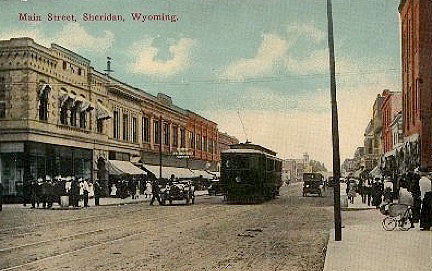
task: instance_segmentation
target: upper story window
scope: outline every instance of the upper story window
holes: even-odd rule
[[[186,129],[182,128],[180,130],[180,146],[181,148],[185,148],[186,146],[186,137],[185,130]]]
[[[205,136],[203,139],[203,150],[207,152],[208,148],[208,144],[207,139]]]
[[[202,149],[202,139],[200,134],[197,134],[196,137],[196,141],[197,149],[200,150]]]
[[[142,130],[143,128],[142,134],[142,138],[143,142],[149,142],[150,140],[150,122],[148,117],[143,117],[142,120]]]
[[[169,132],[169,125],[168,123],[164,123],[163,125],[164,139],[164,145],[168,146],[169,144],[170,133]]]
[[[154,143],[156,144],[160,144],[161,140],[160,142],[161,137],[160,139],[161,132],[160,129],[160,121],[156,120],[154,122]]]
[[[114,111],[113,114],[113,138],[114,138],[118,139],[119,137],[119,113],[118,111]]]
[[[43,121],[47,121],[48,119],[48,108],[49,100],[48,102],[49,96],[49,92],[51,91],[51,87],[49,85],[42,82],[38,89],[38,110],[39,120]]]
[[[137,141],[137,121],[136,117],[133,117],[132,120],[132,142],[136,143]]]
[[[123,140],[127,141],[128,139],[129,141],[129,125],[128,114],[123,114]]]
[[[67,65],[66,61],[63,61],[62,66],[62,67],[64,71],[67,67]]]
[[[194,149],[195,147],[195,140],[194,133],[192,132],[188,132],[189,138],[189,148],[190,148]]]
[[[173,126],[172,128],[173,138],[173,144],[171,144],[175,147],[179,146],[178,145],[178,128],[177,126]]]

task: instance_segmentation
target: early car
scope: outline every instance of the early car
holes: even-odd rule
[[[322,174],[318,173],[304,173],[303,176],[303,196],[305,196],[308,194],[316,194],[321,197],[322,195],[323,187],[324,183],[323,180],[324,178]]]
[[[190,203],[194,204],[195,200],[194,187],[191,181],[176,181],[178,182],[168,183],[164,189],[161,189],[161,195],[160,195],[162,203],[166,204],[168,200],[170,205],[171,203],[172,205],[173,200],[186,200],[186,204]]]

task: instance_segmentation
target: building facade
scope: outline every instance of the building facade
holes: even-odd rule
[[[381,110],[382,112],[382,128],[381,139],[383,151],[383,155],[390,152],[393,151],[394,145],[394,136],[392,126],[393,121],[399,112],[401,112],[402,106],[402,92],[396,92],[385,89],[382,94],[382,97],[384,97]]]
[[[405,140],[408,144],[405,156],[410,156],[411,164],[411,168],[418,166],[424,167],[432,169],[432,149],[430,149],[432,133],[431,121],[432,113],[432,20],[431,14],[432,12],[432,2],[420,0],[402,0],[399,7],[401,26],[402,83],[402,115],[404,122],[403,127]]]
[[[169,96],[162,94],[155,96],[95,70],[89,60],[61,46],[54,44],[49,48],[39,45],[28,37],[0,41],[0,181],[5,189],[5,195],[20,195],[24,182],[48,176],[72,176],[79,178],[107,180],[108,176],[107,164],[111,160],[121,160],[130,161],[134,158],[146,163],[158,165],[161,153],[164,166],[186,167],[216,170],[219,157],[217,124],[194,113],[174,105]],[[187,159],[177,158],[180,149],[192,155]]]

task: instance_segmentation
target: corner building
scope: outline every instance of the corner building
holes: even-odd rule
[[[47,48],[36,43],[30,38],[16,38],[0,41],[0,179],[6,197],[20,197],[24,183],[47,176],[72,176],[90,179],[108,180],[108,164],[110,160],[138,161],[151,165],[159,165],[159,148],[161,143],[163,165],[168,167],[185,167],[200,169],[216,170],[219,157],[217,124],[194,113],[174,105],[170,97],[161,93],[155,96],[95,70],[89,60],[67,49],[55,44]],[[179,148],[193,154],[186,160],[177,158]]]

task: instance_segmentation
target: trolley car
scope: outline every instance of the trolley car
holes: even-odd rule
[[[242,143],[240,144],[230,145],[230,149],[222,151],[221,156],[221,182],[227,202],[260,202],[274,198],[279,194],[279,189],[282,184],[282,160],[276,157],[276,152],[260,146],[249,143]]]

